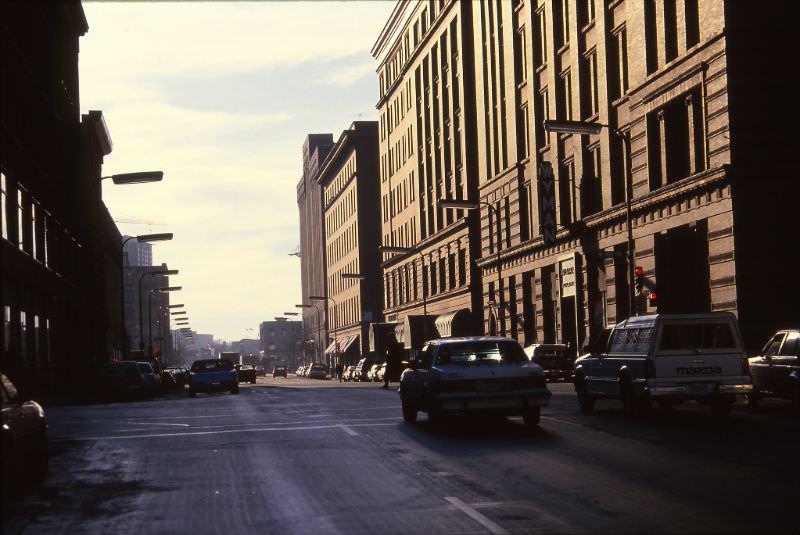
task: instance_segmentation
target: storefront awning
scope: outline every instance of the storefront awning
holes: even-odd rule
[[[326,355],[343,354],[347,352],[348,350],[359,337],[358,335],[351,335],[353,336],[348,336],[337,338],[326,348],[325,353]]]
[[[472,317],[471,312],[467,309],[460,309],[453,312],[441,315],[436,318],[435,324],[439,337],[467,336],[472,334],[471,324]]]

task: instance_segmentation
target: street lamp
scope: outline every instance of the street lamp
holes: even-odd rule
[[[326,322],[331,330],[334,344],[334,360],[338,360],[338,344],[336,338],[336,321],[331,321],[332,318],[326,317]],[[332,297],[311,295],[307,297],[311,301],[324,301],[327,305],[327,300],[332,301],[334,306],[334,312],[333,316],[336,316],[335,312],[337,307],[336,299],[335,301]],[[329,369],[331,365],[330,359],[328,362]]]
[[[180,271],[175,269],[170,270],[168,269],[161,269],[159,270],[147,271],[140,276],[138,281],[139,321],[139,347],[140,351],[144,351],[143,325],[142,302],[142,281],[145,276],[170,275],[177,275]],[[148,316],[150,319],[150,311],[148,311]]]
[[[297,316],[300,314],[297,312],[284,312],[283,315],[288,316]]]
[[[427,315],[427,308],[426,285],[427,275],[425,271],[424,256],[421,250],[414,248],[386,245],[380,245],[378,249],[382,253],[387,253],[407,255],[408,254],[415,253],[419,254],[421,262],[420,273],[423,279],[423,282],[421,290],[423,309],[423,333],[424,341],[427,341],[428,322]]]
[[[133,184],[157,182],[162,180],[164,173],[161,171],[149,171],[145,172],[124,173],[101,177],[101,180],[110,178],[117,185],[126,185]]]
[[[502,262],[501,257],[501,245],[502,237],[499,210],[493,204],[483,201],[472,201],[446,198],[438,200],[438,205],[440,208],[451,209],[478,210],[482,204],[493,212],[496,224],[496,246],[497,265],[498,281],[497,286],[499,299],[498,316],[503,314]],[[505,335],[505,322],[503,316],[501,323],[501,335]]]
[[[173,238],[173,233],[156,233],[154,234],[146,234],[128,237],[123,240],[121,249],[122,257],[120,287],[122,292],[121,297],[121,307],[122,333],[124,338],[123,345],[123,353],[125,352],[127,345],[127,335],[125,325],[125,287],[124,270],[125,266],[124,261],[124,247],[128,241],[135,239],[139,242],[146,242],[167,241]]]
[[[634,277],[634,242],[632,232],[632,218],[631,214],[632,190],[631,147],[630,133],[608,125],[594,122],[545,120],[543,126],[546,131],[560,133],[586,135],[597,135],[604,128],[608,128],[623,141],[625,152],[625,166],[626,174],[625,179],[626,183],[625,192],[627,243],[628,282],[629,286],[628,298],[629,316],[636,314],[634,310],[634,294],[635,290]]]
[[[312,304],[296,304],[295,307],[300,308],[312,308],[312,307],[316,310],[317,314],[318,331],[317,348],[317,357],[320,357],[320,352],[321,328],[320,309],[315,304],[311,303]]]
[[[149,291],[148,300],[148,338],[149,342],[148,346],[150,349],[151,357],[152,355],[152,296],[154,292],[165,292],[180,291],[182,288],[182,286],[170,286],[168,287],[162,287],[153,289]]]

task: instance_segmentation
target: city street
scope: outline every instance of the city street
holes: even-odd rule
[[[49,408],[51,471],[43,487],[12,504],[4,519],[6,533],[488,533],[638,533],[797,532],[793,507],[799,471],[795,459],[800,427],[787,404],[775,401],[753,411],[737,404],[728,422],[713,422],[705,407],[693,406],[636,417],[625,416],[618,402],[600,401],[594,414],[579,413],[571,384],[554,384],[552,405],[544,410],[540,430],[530,431],[519,418],[500,421],[451,421],[433,427],[423,415],[413,427],[402,422],[397,392],[379,386],[290,378],[258,378],[258,385],[242,385],[241,393],[189,396],[176,392],[149,401]]]

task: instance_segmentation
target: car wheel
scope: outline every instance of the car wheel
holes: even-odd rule
[[[409,401],[403,399],[401,400],[402,406],[402,411],[403,417],[405,422],[411,424],[416,423],[417,417],[418,412],[415,406]]]
[[[583,378],[576,380],[574,384],[577,396],[578,405],[580,410],[585,413],[589,413],[594,409],[595,403],[595,399],[588,391],[582,379]]]
[[[730,413],[733,403],[733,399],[721,398],[717,398],[719,399],[712,400],[710,406],[712,416],[717,419],[722,419],[727,418]]]
[[[541,417],[541,411],[540,407],[531,407],[526,410],[523,414],[523,420],[525,424],[529,427],[536,427],[539,425]]]
[[[744,394],[744,400],[747,406],[751,408],[756,408],[762,397],[759,391],[754,387],[752,391],[748,393]]]

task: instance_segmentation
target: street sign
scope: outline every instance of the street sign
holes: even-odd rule
[[[540,165],[538,175],[538,190],[539,208],[540,226],[543,239],[545,245],[549,245],[555,242],[556,238],[556,202],[555,179],[553,172],[551,163],[547,161],[543,161]]]

